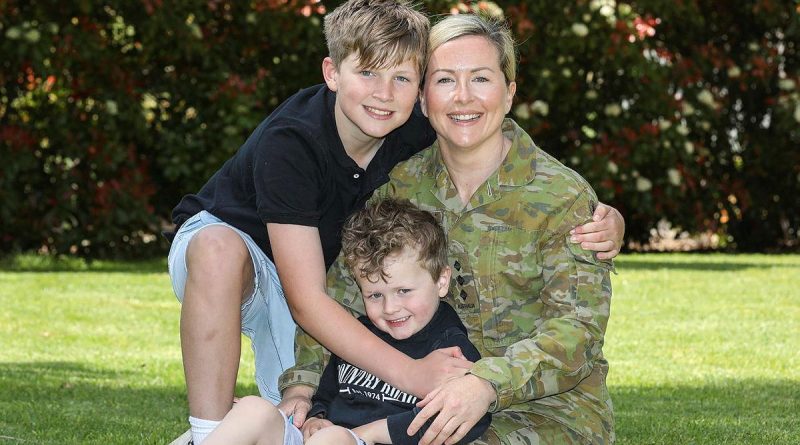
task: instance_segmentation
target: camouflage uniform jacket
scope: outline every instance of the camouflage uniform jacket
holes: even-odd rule
[[[447,232],[453,279],[446,301],[455,308],[483,357],[469,372],[491,382],[498,396],[490,411],[510,410],[549,417],[584,436],[590,443],[610,443],[614,441],[612,405],[605,383],[609,365],[601,352],[610,308],[611,288],[609,275],[610,265],[569,241],[569,230],[589,220],[598,200],[586,180],[537,147],[528,135],[510,119],[503,123],[504,135],[513,141],[509,154],[496,172],[482,184],[464,207],[441,159],[438,142],[393,169],[390,182],[379,190],[373,199],[389,195],[406,198],[437,216]],[[281,377],[281,388],[298,383],[314,383],[322,369],[320,346],[300,331],[297,340],[297,365]],[[364,313],[360,293],[340,257],[328,273],[329,294],[355,313]]]

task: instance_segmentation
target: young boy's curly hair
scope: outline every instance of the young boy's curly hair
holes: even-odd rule
[[[353,277],[364,277],[372,281],[377,281],[378,277],[385,280],[387,276],[384,269],[384,261],[387,256],[401,252],[406,247],[416,249],[418,253],[418,261],[423,268],[427,270],[435,282],[447,265],[447,245],[445,232],[431,213],[420,209],[407,200],[388,198],[369,204],[362,210],[351,216],[344,225],[342,236],[342,251],[347,265]]]

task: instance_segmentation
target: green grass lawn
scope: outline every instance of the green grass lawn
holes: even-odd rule
[[[618,444],[800,444],[800,256],[728,255],[625,255],[617,263],[618,275],[613,276],[614,295],[605,351],[611,365],[609,384],[615,406]],[[185,430],[186,406],[178,334],[179,306],[174,297],[162,261],[132,263],[96,262],[89,266],[74,260],[55,262],[25,255],[3,263],[0,269],[0,444],[164,444]],[[238,395],[254,393],[252,358],[245,343]]]

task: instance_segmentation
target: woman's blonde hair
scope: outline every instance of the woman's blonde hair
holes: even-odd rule
[[[457,14],[447,16],[434,25],[431,29],[428,44],[428,51],[426,61],[428,61],[435,50],[443,44],[463,36],[481,36],[486,38],[497,50],[499,64],[504,74],[507,85],[515,81],[516,73],[516,47],[510,30],[504,20],[481,16],[474,14]]]

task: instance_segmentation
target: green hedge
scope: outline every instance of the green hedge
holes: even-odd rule
[[[323,13],[341,3],[308,0],[194,1],[0,1],[0,203],[0,247],[4,251],[35,250],[92,257],[142,255],[164,250],[158,233],[181,195],[197,190],[274,106],[298,89],[321,81],[320,64],[325,52],[320,24]],[[767,0],[718,2],[696,0],[623,2],[607,0],[565,2],[530,1],[460,4],[442,1],[422,2],[428,13],[475,9],[492,15],[504,11],[519,39],[520,63],[515,116],[541,146],[586,176],[602,198],[625,213],[630,240],[646,240],[657,221],[664,219],[690,232],[713,231],[730,249],[757,250],[796,246],[800,219],[800,73],[798,53],[800,22],[797,2]]]

